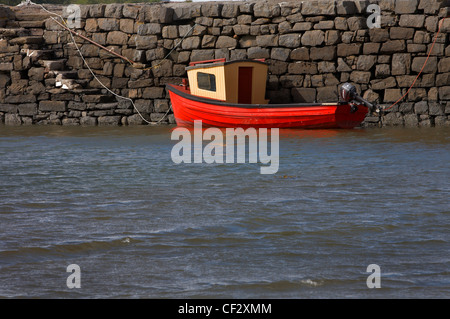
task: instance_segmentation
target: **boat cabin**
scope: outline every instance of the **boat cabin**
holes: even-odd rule
[[[214,60],[193,62],[186,68],[188,76],[190,91],[192,95],[238,104],[268,104],[269,101],[265,99],[266,86],[268,66],[263,60],[249,60],[227,61],[224,59],[218,59]]]

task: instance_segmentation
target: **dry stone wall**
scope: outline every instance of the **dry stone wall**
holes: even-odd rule
[[[0,7],[0,121],[7,125],[42,124],[71,125],[136,125],[145,124],[138,112],[149,122],[174,123],[168,94],[165,89],[165,83],[179,84],[186,75],[185,67],[192,61],[226,58],[228,60],[265,58],[270,67],[267,82],[267,96],[272,103],[323,102],[337,101],[339,84],[351,81],[368,101],[389,106],[403,96],[421,70],[438,29],[438,23],[444,20],[440,33],[421,76],[405,98],[383,115],[368,114],[364,126],[404,125],[409,126],[450,126],[450,48],[448,38],[450,20],[446,1],[432,0],[392,0],[370,1],[357,0],[352,1],[291,1],[278,3],[265,1],[184,3],[81,5],[81,25],[75,31],[118,53],[131,60],[152,67],[148,69],[140,69],[79,37],[76,40],[87,63],[102,84],[115,93],[132,99],[135,105],[110,93],[94,78],[76,49],[68,32],[59,26],[39,6]],[[367,6],[377,4],[381,11],[381,28],[369,28]],[[46,5],[47,10],[63,14],[66,7]],[[192,30],[176,49],[164,59],[179,41]]]

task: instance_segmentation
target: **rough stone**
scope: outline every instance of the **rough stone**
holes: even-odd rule
[[[344,57],[350,56],[353,55],[359,55],[361,50],[361,44],[357,43],[345,44],[347,43],[341,43],[337,45],[337,56]]]
[[[297,48],[291,51],[290,58],[290,59],[295,60],[300,60],[305,61],[309,60],[309,52],[308,48],[302,47],[301,48]]]
[[[17,114],[5,114],[5,125],[12,126],[17,126],[22,124],[22,122],[21,117]]]
[[[253,12],[255,17],[262,17],[271,18],[279,16],[281,13],[281,9],[279,5],[275,5],[264,2],[257,2],[253,7]]]
[[[278,41],[278,45],[283,47],[292,48],[296,48],[300,46],[301,40],[301,35],[299,34],[286,34],[284,35],[280,35]]]
[[[115,31],[119,30],[119,20],[114,18],[99,18],[101,19],[97,19],[98,27],[100,30],[107,31]]]
[[[40,101],[39,104],[39,111],[46,112],[44,111],[55,112],[64,112],[67,110],[65,101]]]
[[[312,103],[316,101],[316,89],[314,88],[293,88],[292,87],[291,92],[293,98],[293,102],[298,103]]]
[[[274,47],[278,45],[278,35],[272,34],[270,35],[265,35],[257,36],[256,38],[256,42],[259,47]]]
[[[422,28],[424,24],[425,18],[425,16],[423,15],[406,15],[404,14],[400,16],[400,18],[399,23],[400,27]]]
[[[306,1],[302,3],[301,13],[306,16],[311,15],[309,16],[323,15],[332,16],[336,15],[336,5],[335,1],[332,1],[320,0],[318,1]]]
[[[375,64],[377,60],[377,56],[373,55],[360,55],[357,60],[356,67],[357,70],[365,71],[369,71]]]
[[[336,47],[334,46],[326,46],[324,47],[311,47],[310,52],[310,59],[313,60],[319,60],[330,61],[335,59],[336,57]]]
[[[437,58],[435,57],[430,57],[427,62],[427,63],[423,69],[422,73],[435,73],[437,68]],[[419,73],[425,63],[426,57],[415,57],[412,62],[411,69],[414,73],[415,72]]]
[[[288,67],[288,72],[291,74],[317,74],[317,65],[316,63],[308,62],[296,62],[294,63],[290,63]]]
[[[237,41],[237,40],[232,37],[226,36],[219,36],[216,42],[216,48],[220,49],[221,48],[225,48],[232,49],[236,48],[238,42]]]
[[[307,46],[319,46],[324,42],[325,34],[323,31],[319,30],[315,30],[313,31],[306,31],[303,35],[301,39],[302,45]]]
[[[390,39],[394,40],[395,39],[412,39],[415,31],[414,28],[397,27],[393,27],[391,28],[390,29]]]
[[[128,41],[128,36],[126,33],[119,31],[113,31],[108,33],[106,41],[107,41],[107,44],[114,45],[126,45]]]
[[[121,117],[122,116],[102,116],[98,117],[98,125],[101,126],[116,126],[120,125]]]
[[[418,0],[397,0],[395,3],[395,13],[399,15],[400,14],[406,14],[415,13],[418,5]]]
[[[428,102],[426,101],[421,101],[414,104],[414,110],[415,114],[428,114]]]

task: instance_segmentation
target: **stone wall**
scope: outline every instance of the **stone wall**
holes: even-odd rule
[[[0,121],[8,125],[35,124],[83,125],[128,125],[145,124],[136,109],[149,121],[164,123],[174,123],[165,83],[179,84],[186,75],[185,67],[192,61],[225,58],[230,60],[239,59],[265,58],[269,66],[267,97],[274,103],[311,102],[326,102],[338,100],[338,86],[345,82],[352,82],[367,100],[389,106],[402,96],[413,82],[424,63],[438,29],[438,22],[448,15],[447,2],[438,0],[388,0],[374,1],[356,0],[352,1],[291,1],[273,4],[269,1],[137,4],[81,5],[81,25],[77,32],[132,60],[153,67],[146,70],[140,69],[78,37],[76,39],[87,62],[102,83],[116,93],[131,98],[135,105],[108,92],[95,80],[72,43],[69,34],[56,24],[45,11],[36,6],[0,7]],[[403,125],[408,126],[450,126],[450,48],[448,38],[450,19],[445,20],[426,67],[409,94],[398,104],[380,117],[374,114],[367,115],[365,126]],[[381,28],[367,28],[367,5],[377,3],[381,10]],[[167,59],[163,59],[195,24],[191,32]],[[46,5],[48,10],[63,14],[65,7]]]

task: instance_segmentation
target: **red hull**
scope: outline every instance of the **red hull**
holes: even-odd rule
[[[351,113],[351,105],[346,103],[326,104],[315,103],[309,104],[269,104],[265,105],[247,104],[232,104],[221,101],[191,95],[189,91],[185,87],[167,84],[174,114],[176,122],[180,126],[192,126],[195,120],[201,120],[203,126],[225,127],[286,128],[347,128],[353,128],[360,125],[364,119],[368,111],[367,107],[358,104],[356,112]]]

